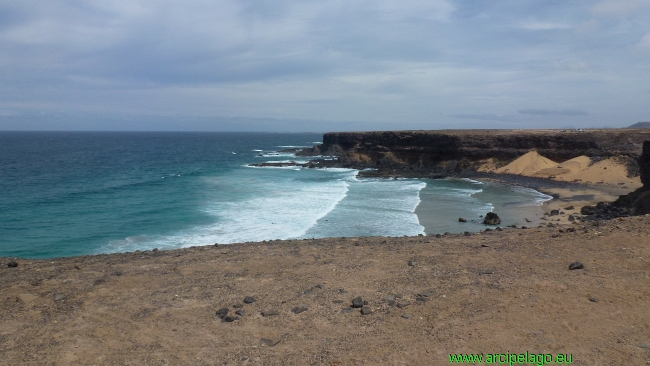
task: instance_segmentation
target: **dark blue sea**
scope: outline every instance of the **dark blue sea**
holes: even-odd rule
[[[355,236],[402,236],[449,231],[478,230],[481,226],[461,226],[456,222],[459,216],[477,217],[498,207],[522,206],[537,207],[549,197],[537,192],[466,180],[368,179],[357,178],[357,171],[349,169],[255,168],[247,164],[265,161],[306,160],[280,150],[296,147],[309,147],[321,142],[322,134],[298,133],[246,133],[58,132],[0,132],[0,256],[44,258],[153,249],[170,249],[191,246],[280,239]],[[427,204],[420,207],[420,219],[416,211],[425,196]]]

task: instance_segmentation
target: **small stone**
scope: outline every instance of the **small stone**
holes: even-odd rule
[[[361,309],[361,314],[363,315],[367,315],[372,313],[373,312],[371,308],[368,306],[363,306]]]
[[[344,288],[340,288],[339,291],[339,293],[347,293],[347,292]]]
[[[427,297],[418,297],[417,296],[416,301],[421,302],[425,302],[429,301],[429,298]]]
[[[598,298],[594,297],[589,297],[589,301],[594,302],[598,302],[599,300]]]
[[[570,216],[569,214],[568,221],[571,222],[575,222],[575,217],[571,214]]]
[[[399,308],[403,308],[410,305],[410,303],[405,301],[399,301],[401,302],[397,302],[396,306]]]
[[[423,297],[430,297],[434,295],[433,292],[427,291],[417,292],[416,296]]]
[[[243,301],[246,304],[250,304],[255,302],[256,300],[255,298],[250,296],[246,296]]]
[[[361,308],[364,304],[364,303],[361,297],[357,297],[352,300],[352,307],[355,308]]]
[[[464,223],[468,221],[466,219],[461,217],[461,218],[458,219],[458,222]]]
[[[228,314],[229,310],[228,308],[222,308],[216,311],[216,316],[222,319]]]
[[[274,339],[262,338],[260,340],[261,343],[266,345],[270,347],[272,347],[278,344],[281,340],[281,338]]]
[[[315,288],[322,289],[324,288],[324,285],[323,284],[319,284],[315,286]]]
[[[229,315],[225,316],[222,319],[223,322],[232,322],[236,320],[237,318],[233,316]]]
[[[15,268],[19,265],[18,264],[17,262],[12,260],[13,261],[11,261],[7,263],[7,267],[11,268]]]
[[[549,214],[549,216],[555,216],[560,214],[559,210],[555,209],[553,210],[551,210]]]
[[[387,304],[392,307],[393,306],[395,306],[396,302],[394,301],[388,301]]]
[[[574,262],[570,264],[569,269],[570,270],[584,269],[584,264],[580,262]]]
[[[309,295],[313,293],[313,290],[311,289],[309,289],[305,291],[304,292],[305,295]]]
[[[576,208],[572,205],[571,205],[567,207],[566,206],[565,210],[573,210]]]
[[[295,314],[299,314],[308,310],[309,309],[305,306],[297,306],[290,310]]]
[[[276,316],[279,315],[279,312],[275,310],[269,310],[265,311],[262,311],[261,314],[264,317]]]
[[[401,315],[402,318],[407,319],[411,319],[412,317],[412,315],[410,314],[405,314]]]
[[[641,348],[650,350],[650,343],[642,343],[638,344],[638,347]]]
[[[477,273],[480,275],[494,274],[496,272],[493,270],[481,270]]]
[[[341,310],[341,314],[346,314],[352,312],[352,307],[346,307],[348,308],[344,308]]]
[[[408,262],[408,266],[415,266],[415,262],[413,260],[409,260]]]
[[[56,293],[54,297],[54,298],[55,301],[59,301],[65,299],[65,295],[64,295],[60,293]]]
[[[37,296],[36,296],[32,294],[20,294],[18,297],[20,301],[26,304],[33,301],[37,299]]]
[[[341,304],[345,301],[341,300],[333,300],[332,302],[336,304]]]
[[[246,315],[245,311],[241,310],[238,310],[234,313],[242,317],[245,317]]]
[[[243,305],[239,303],[235,304],[231,307],[238,309],[243,308]]]
[[[389,302],[390,301],[394,301],[395,299],[396,298],[392,295],[388,295],[383,298],[383,301]]]
[[[120,271],[116,271],[111,274],[114,276],[121,276],[124,274]]]

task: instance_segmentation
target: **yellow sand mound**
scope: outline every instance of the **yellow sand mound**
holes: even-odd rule
[[[540,170],[556,167],[558,164],[540,155],[535,151],[531,151],[505,166],[496,170],[497,173],[531,175]]]
[[[532,175],[538,177],[550,178],[549,177],[555,178],[569,174],[578,172],[588,167],[591,161],[589,157],[585,156],[580,156],[575,158],[568,160],[560,164],[555,167],[543,169],[533,173],[529,175]]]
[[[614,185],[619,185],[626,184],[629,186],[635,186],[638,182],[640,185],[640,177],[630,178],[627,177],[628,172],[626,166],[613,158],[610,158],[594,164],[581,170],[571,172],[557,177],[558,179],[568,181],[579,181],[585,183],[598,183]]]

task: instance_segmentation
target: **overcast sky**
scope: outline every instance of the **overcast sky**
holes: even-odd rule
[[[298,0],[175,0],[0,0],[0,130],[179,130],[306,131],[463,128],[619,127],[650,120],[650,0],[414,0],[402,2],[382,0],[328,1]]]

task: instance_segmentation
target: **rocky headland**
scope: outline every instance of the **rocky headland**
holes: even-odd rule
[[[641,154],[643,141],[650,140],[650,129],[612,129],[606,130],[573,131],[569,130],[459,130],[413,131],[351,132],[334,132],[324,134],[323,143],[311,149],[306,149],[296,154],[300,156],[326,155],[339,157],[335,163],[320,162],[318,163],[360,169],[375,168],[375,173],[365,173],[380,176],[413,176],[434,177],[481,174],[481,167],[492,164],[496,169],[533,150],[544,157],[556,161],[564,161],[581,156],[587,156],[595,161],[616,157],[627,166],[631,175],[638,175],[637,159]]]

